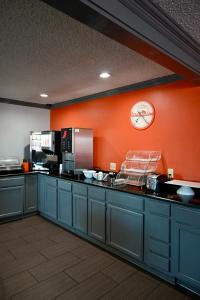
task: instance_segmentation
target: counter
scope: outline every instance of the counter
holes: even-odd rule
[[[77,176],[73,176],[54,174],[50,174],[47,172],[37,171],[33,171],[31,172],[11,174],[0,175],[0,178],[7,176],[16,176],[34,174],[42,174],[60,179],[67,180],[75,182],[83,183],[94,186],[111,189],[113,190],[125,192],[152,198],[157,199],[163,200],[191,207],[200,208],[200,190],[198,189],[194,189],[195,193],[195,195],[192,200],[188,201],[184,201],[178,196],[176,192],[179,187],[180,186],[172,186],[165,184],[162,185],[162,187],[158,193],[153,192],[148,190],[144,187],[140,187],[129,185],[123,184],[125,185],[114,185],[109,182],[99,181],[98,181],[94,179],[86,179],[83,175]]]

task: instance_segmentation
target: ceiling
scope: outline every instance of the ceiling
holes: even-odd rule
[[[178,25],[189,35],[196,41],[200,44],[200,0],[151,0],[152,2],[160,7],[165,14],[173,20]]]
[[[0,98],[4,98],[43,104],[53,104],[73,99],[128,85],[161,77],[172,74],[172,72],[128,48],[114,41],[100,33],[75,20],[41,1],[37,0],[0,0],[0,75]],[[98,78],[101,71],[106,71],[110,72],[112,76],[107,80]],[[43,92],[47,93],[50,97],[44,99],[39,96]]]

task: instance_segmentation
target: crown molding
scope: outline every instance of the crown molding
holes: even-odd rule
[[[200,45],[186,32],[169,16],[157,5],[148,0],[118,0],[131,11],[136,14],[147,23],[158,31],[164,36],[178,47],[185,51],[185,52],[190,54],[195,60],[200,61]]]
[[[78,98],[73,99],[53,104],[52,103],[51,109],[67,106],[78,103],[96,99],[100,98],[104,98],[110,96],[129,92],[132,91],[146,88],[174,82],[182,79],[181,77],[175,74],[157,78],[150,80],[121,87],[97,93],[90,95],[85,96]]]
[[[182,30],[167,16],[155,5],[149,0],[98,0],[75,0],[71,1],[59,0],[42,0],[42,1],[79,21],[104,34],[114,40],[145,56],[185,78],[190,80],[195,84],[200,85],[200,56],[199,45],[188,35]]]
[[[157,6],[148,0],[108,0],[110,1],[102,0],[79,0],[82,2],[111,20],[129,32],[137,36],[166,54],[177,61],[181,63],[200,76],[200,56],[199,45],[182,30],[182,32],[175,22],[170,18]],[[187,44],[189,39],[189,44]]]
[[[73,104],[87,101],[92,100],[99,98],[103,98],[109,96],[115,95],[145,88],[151,87],[163,84],[171,83],[180,80],[184,79],[183,78],[175,74],[174,74],[166,76],[157,78],[150,80],[129,85],[97,93],[90,95],[84,96],[82,97],[64,101],[53,104],[42,104],[36,103],[17,100],[4,98],[0,98],[0,103],[10,104],[15,105],[30,107],[37,108],[46,109],[50,110],[54,108],[68,106]]]
[[[4,103],[8,104],[17,105],[29,107],[31,107],[45,109],[51,109],[51,104],[42,104],[30,102],[23,101],[11,99],[4,98],[0,98],[0,103]]]

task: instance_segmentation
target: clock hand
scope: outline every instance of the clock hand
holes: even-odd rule
[[[137,123],[141,117],[141,112],[137,111],[139,116],[138,117],[135,121]]]
[[[137,123],[141,117],[142,116],[138,116],[138,118],[134,121]]]
[[[139,116],[142,117],[146,124],[149,124],[149,122],[147,122],[147,121],[144,117],[140,111],[138,111]],[[139,118],[138,117],[138,119],[139,119]],[[137,121],[136,120],[136,122],[137,122]]]
[[[134,121],[137,123],[140,117],[139,117]]]

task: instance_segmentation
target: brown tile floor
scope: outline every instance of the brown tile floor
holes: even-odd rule
[[[80,300],[89,299],[93,300],[98,299],[147,299],[152,300],[163,299],[192,299],[188,296],[170,286],[125,263],[113,256],[66,231],[44,219],[39,216],[33,216],[25,219],[0,225],[0,299],[28,300],[49,299],[70,300],[75,299]]]

